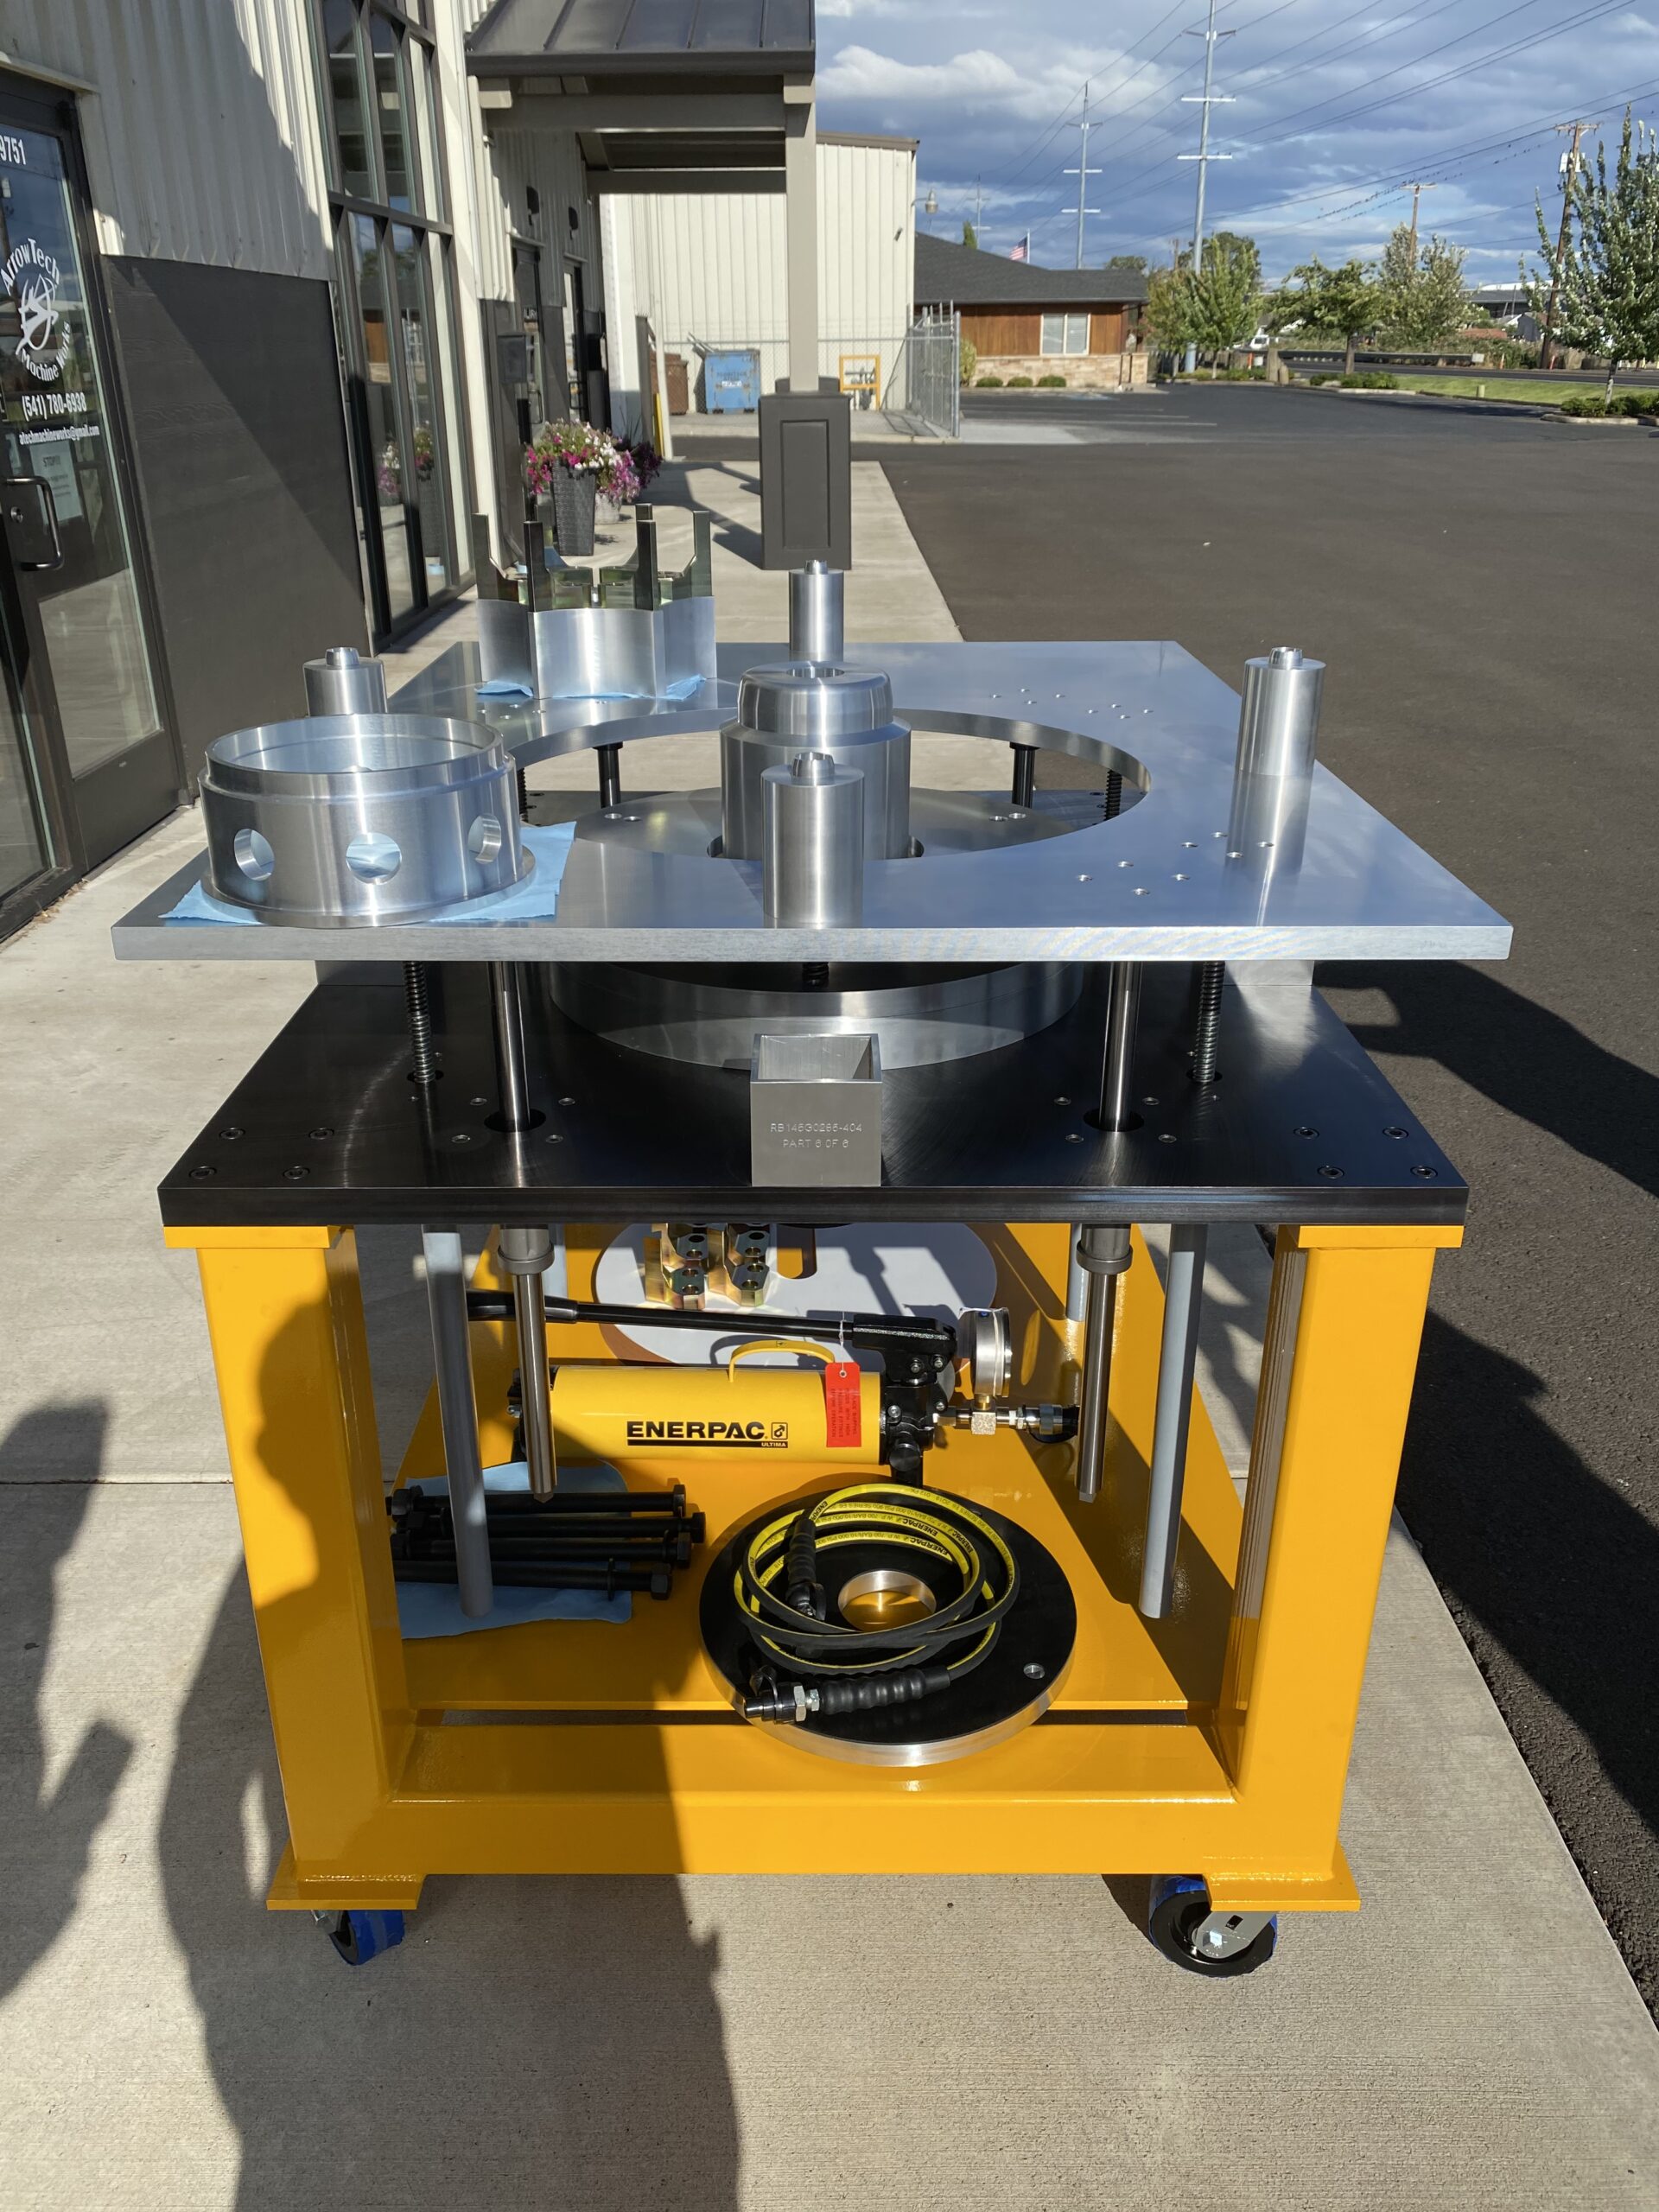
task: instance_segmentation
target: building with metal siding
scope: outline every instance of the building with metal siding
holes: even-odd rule
[[[608,199],[603,203],[613,420],[619,429],[649,420],[650,371],[637,340],[630,345],[627,334],[649,322],[666,353],[685,359],[691,407],[701,412],[708,398],[702,367],[709,353],[757,351],[761,391],[772,391],[788,374],[788,307],[785,211],[777,194],[732,192],[716,195],[661,194]],[[855,361],[874,363],[880,397],[902,377],[901,353],[912,312],[916,140],[821,134],[817,134],[818,375],[838,382]]]

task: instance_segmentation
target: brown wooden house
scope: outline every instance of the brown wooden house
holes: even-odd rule
[[[1118,269],[1052,270],[918,233],[915,242],[915,302],[917,308],[959,311],[963,339],[976,349],[978,375],[1064,376],[1069,386],[1088,389],[1115,388],[1146,381],[1148,363],[1138,335],[1139,318],[1147,296],[1147,278],[1135,270]]]

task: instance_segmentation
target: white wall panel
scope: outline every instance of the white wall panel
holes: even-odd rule
[[[781,194],[664,194],[627,196],[613,202],[612,222],[626,243],[626,270],[613,268],[608,295],[613,389],[618,383],[619,349],[630,345],[633,315],[648,315],[665,348],[686,354],[695,381],[700,353],[712,348],[758,346],[764,390],[787,374],[787,298],[785,202]],[[883,383],[893,374],[912,310],[914,156],[907,147],[819,142],[818,149],[819,373],[834,377],[842,353],[880,353]]]
[[[0,52],[11,69],[67,83],[76,92],[100,245],[105,251],[311,277],[327,276],[326,186],[305,0],[0,0]]]

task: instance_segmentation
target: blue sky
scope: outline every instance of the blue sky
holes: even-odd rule
[[[1639,117],[1659,122],[1659,0],[1646,12],[1617,0],[1217,0],[1215,91],[1235,97],[1213,110],[1211,148],[1233,156],[1210,168],[1205,222],[1255,234],[1271,278],[1315,251],[1328,261],[1379,253],[1392,226],[1410,217],[1409,179],[1426,180],[1419,225],[1470,249],[1465,274],[1475,283],[1510,280],[1519,255],[1535,251],[1535,194],[1558,209],[1559,121],[1598,117],[1614,137],[1627,99]],[[1131,251],[1167,259],[1171,238],[1192,233],[1195,168],[1175,157],[1196,147],[1199,109],[1182,98],[1201,89],[1206,0],[1128,0],[1104,7],[1075,0],[817,0],[820,127],[918,137],[918,196],[935,191],[940,211],[926,226],[953,238],[982,192],[982,243],[1003,252],[1029,227],[1034,260],[1062,267],[1075,258],[1076,177],[1083,83],[1091,83],[1090,207],[1086,259]]]

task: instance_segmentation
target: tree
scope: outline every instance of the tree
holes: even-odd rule
[[[1342,337],[1344,346],[1344,371],[1352,373],[1357,338],[1376,327],[1380,317],[1381,294],[1371,267],[1353,259],[1333,270],[1315,258],[1293,270],[1294,287],[1283,288],[1272,302],[1273,327],[1280,329],[1293,322]]]
[[[1222,231],[1204,242],[1201,273],[1194,278],[1190,251],[1179,251],[1173,268],[1152,272],[1145,320],[1160,349],[1179,353],[1191,346],[1215,357],[1247,340],[1254,333],[1261,296],[1259,253],[1252,238]]]
[[[1565,243],[1559,262],[1539,204],[1537,219],[1541,250],[1556,281],[1555,335],[1566,343],[1606,359],[1608,397],[1620,365],[1659,358],[1659,151],[1643,126],[1633,143],[1630,111],[1627,109],[1613,177],[1608,175],[1605,143],[1599,143],[1593,173],[1586,163],[1570,179]],[[1531,286],[1534,311],[1541,311],[1548,284],[1535,279]]]
[[[1150,268],[1147,256],[1134,254],[1117,254],[1111,257],[1103,266],[1109,270],[1125,270],[1145,276]]]
[[[1154,270],[1149,277],[1148,296],[1143,319],[1160,352],[1177,355],[1196,340],[1194,291],[1189,268],[1183,263],[1173,268]]]
[[[1414,257],[1414,235],[1410,225],[1402,224],[1392,232],[1378,272],[1379,324],[1402,346],[1427,349],[1447,342],[1464,327],[1470,312],[1463,276],[1465,252],[1435,235]]]
[[[1261,270],[1259,253],[1253,238],[1220,231],[1204,242],[1201,271],[1192,289],[1192,329],[1187,340],[1211,355],[1212,374],[1215,357],[1249,340],[1255,331],[1261,299]]]
[[[978,243],[976,226],[972,221],[964,219],[963,226],[962,243],[964,247],[976,250]]]

